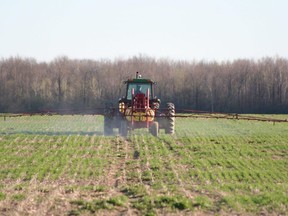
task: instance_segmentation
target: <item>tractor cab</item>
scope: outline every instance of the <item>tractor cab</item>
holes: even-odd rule
[[[147,80],[140,79],[136,79],[129,82],[128,80],[127,84],[126,99],[128,100],[132,100],[132,94],[133,90],[135,95],[141,94],[143,95],[149,96],[149,98],[153,98],[153,89],[152,87],[153,83],[151,82],[147,82]],[[149,95],[145,95],[147,94],[148,91],[149,93]],[[140,81],[142,82],[139,82]]]
[[[126,96],[125,98],[128,102],[129,100],[131,101],[133,97],[134,94],[134,96],[143,94],[150,99],[153,99],[154,97],[154,91],[153,93],[154,88],[153,87],[156,83],[149,79],[142,79],[141,75],[137,72],[136,74],[136,78],[134,79],[130,79],[126,81],[125,80],[126,87],[127,85],[126,92]]]
[[[143,79],[139,73],[137,71],[135,79],[129,79],[124,82],[126,86],[126,92],[124,97],[119,100],[119,106],[122,107],[125,105],[126,109],[128,107],[132,107],[133,105],[134,108],[141,107],[142,109],[149,108],[154,108],[158,109],[160,105],[160,99],[157,99],[154,95],[154,86],[156,83],[150,79]]]

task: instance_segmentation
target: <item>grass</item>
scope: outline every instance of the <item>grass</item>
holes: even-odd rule
[[[104,209],[112,210],[113,209],[116,207],[121,207],[125,206],[128,199],[127,197],[123,195],[118,195],[120,196],[115,196],[111,198],[107,199],[95,199],[92,201],[77,200],[71,201],[71,204],[74,205],[78,206],[79,210],[77,211],[89,211],[90,213],[94,213],[99,210]]]
[[[4,193],[0,192],[0,201],[3,200],[5,200],[6,196]]]
[[[64,215],[101,214],[120,214],[125,213],[142,215],[191,214],[195,213],[204,214],[286,214],[288,206],[288,124],[237,120],[211,119],[177,119],[176,134],[172,136],[161,133],[157,139],[144,130],[132,132],[127,139],[117,136],[103,137],[103,116],[27,116],[9,118],[0,121],[0,214],[28,214],[30,208],[38,209],[34,214],[60,214]],[[284,115],[280,117],[288,118]]]

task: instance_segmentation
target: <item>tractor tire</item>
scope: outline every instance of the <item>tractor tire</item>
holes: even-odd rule
[[[158,122],[153,122],[149,129],[150,132],[153,136],[158,137],[159,130],[159,126]]]
[[[127,137],[128,133],[128,128],[127,121],[126,120],[122,120],[120,126],[120,135],[124,137]]]
[[[167,108],[168,112],[167,113],[166,118],[165,133],[168,134],[174,134],[175,132],[175,107],[173,103],[167,103]]]

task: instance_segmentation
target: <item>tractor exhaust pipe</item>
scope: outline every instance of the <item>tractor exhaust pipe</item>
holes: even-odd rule
[[[138,73],[140,72],[136,72],[136,79],[140,79],[142,76]]]

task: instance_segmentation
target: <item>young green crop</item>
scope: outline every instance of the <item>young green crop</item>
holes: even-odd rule
[[[9,214],[29,214],[30,209],[37,209],[34,214],[61,214],[65,215],[121,213],[145,215],[188,214],[198,213],[203,214],[285,214],[288,207],[287,195],[288,191],[288,124],[237,120],[209,119],[176,119],[176,134],[172,136],[161,132],[158,138],[152,136],[144,129],[132,132],[126,139],[118,136],[103,137],[103,116],[28,116],[9,118],[0,123],[0,211]]]

